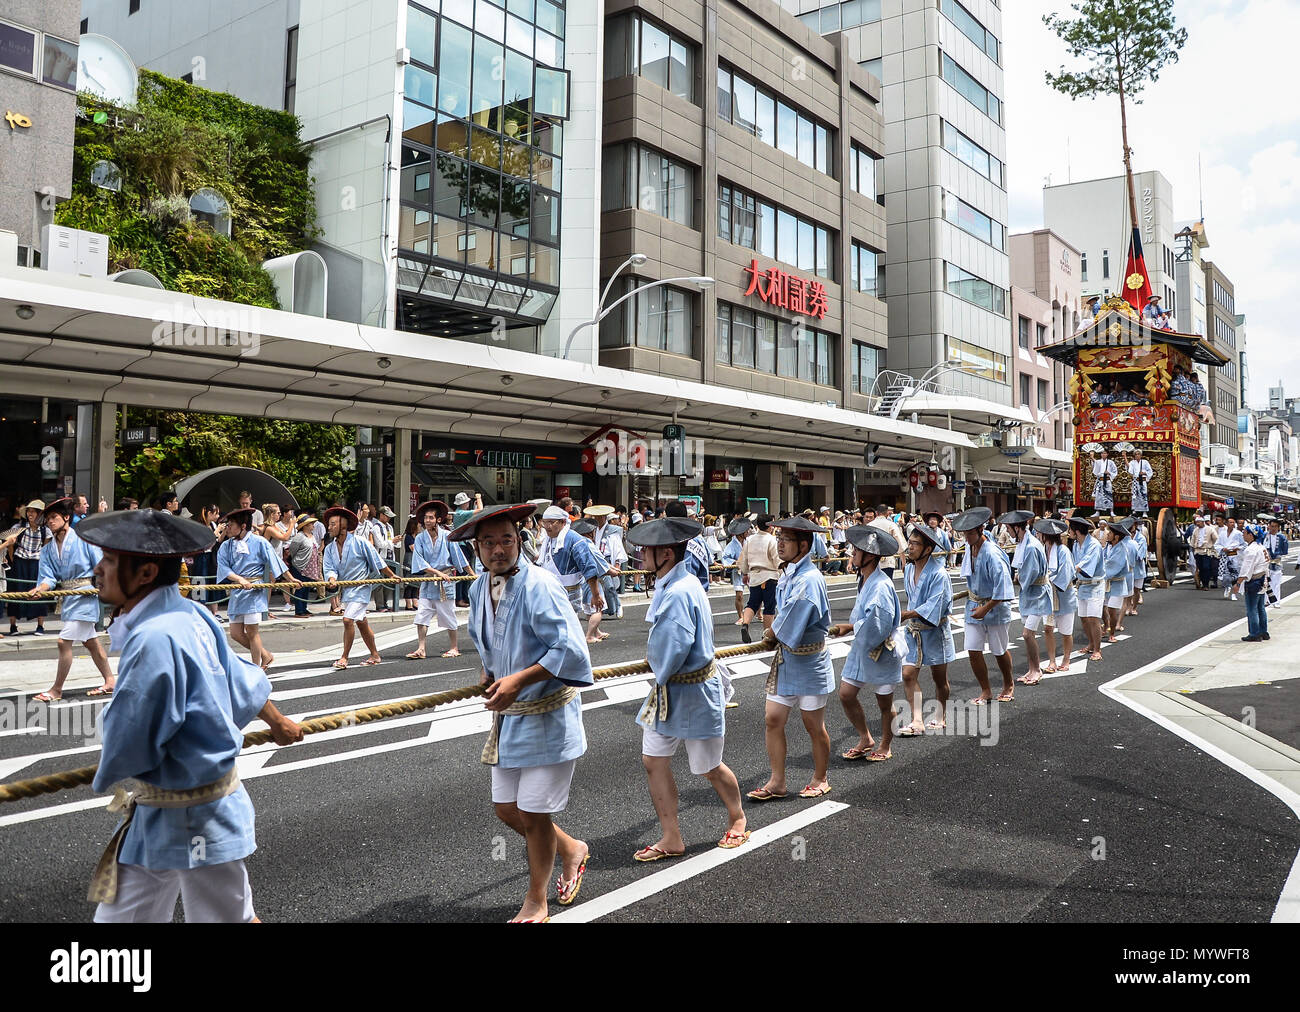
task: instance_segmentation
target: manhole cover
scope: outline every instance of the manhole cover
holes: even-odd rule
[[[1194,670],[1192,666],[1168,665],[1159,669],[1160,673],[1183,674],[1188,674]]]

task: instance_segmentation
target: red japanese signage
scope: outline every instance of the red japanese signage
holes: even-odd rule
[[[816,281],[806,280],[775,267],[760,269],[756,258],[745,271],[751,280],[744,296],[757,295],[763,301],[774,306],[813,317],[820,320],[825,316],[828,308],[827,292],[823,283]]]

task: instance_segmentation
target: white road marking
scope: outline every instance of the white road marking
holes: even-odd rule
[[[1129,697],[1122,688],[1127,684],[1167,664],[1226,633],[1245,625],[1247,621],[1244,617],[1217,629],[1138,669],[1099,686],[1099,690],[1108,697],[1124,705],[1193,745],[1275,796],[1285,804],[1300,818],[1300,795],[1266,774],[1202,738],[1197,734]],[[1279,897],[1270,921],[1278,923],[1300,923],[1300,851],[1298,853]]]
[[[806,826],[810,825],[848,808],[847,804],[834,801],[824,801],[763,828],[753,831],[749,840],[740,847],[732,849],[714,848],[706,852],[672,864],[663,870],[645,877],[636,882],[602,895],[551,917],[551,922],[587,923],[634,904],[728,862],[745,856],[768,844],[775,842]]]

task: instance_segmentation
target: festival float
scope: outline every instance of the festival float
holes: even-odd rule
[[[1152,540],[1161,580],[1171,580],[1176,565],[1175,548],[1180,546],[1176,509],[1194,510],[1201,505],[1201,424],[1214,422],[1204,387],[1197,378],[1196,364],[1218,369],[1229,359],[1204,338],[1165,329],[1166,315],[1140,315],[1134,304],[1150,292],[1144,265],[1131,261],[1126,283],[1132,298],[1111,297],[1098,307],[1095,318],[1067,340],[1038,348],[1040,353],[1075,369],[1068,388],[1074,427],[1074,484],[1077,506],[1098,508],[1101,513],[1142,512],[1141,487],[1135,491],[1129,464],[1142,459],[1150,465],[1146,483],[1146,511],[1157,518]],[[1134,470],[1146,474],[1140,463]]]

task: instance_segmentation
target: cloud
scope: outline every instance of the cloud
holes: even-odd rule
[[[1174,14],[1190,36],[1176,63],[1129,108],[1129,138],[1136,171],[1158,169],[1172,182],[1176,219],[1197,219],[1202,205],[1211,247],[1206,253],[1235,283],[1237,312],[1246,313],[1253,406],[1267,405],[1267,387],[1281,379],[1291,395],[1300,395],[1300,360],[1290,339],[1291,297],[1300,253],[1300,103],[1289,101],[1295,75],[1292,42],[1297,9],[1294,0],[1177,0]],[[1049,176],[1054,184],[1122,174],[1119,104],[1114,97],[1076,103],[1046,87],[1043,73],[1070,61],[1059,40],[1041,22],[1039,5],[1005,5],[1004,14],[1006,78],[1007,166],[1012,229],[1042,227],[1042,187]]]

